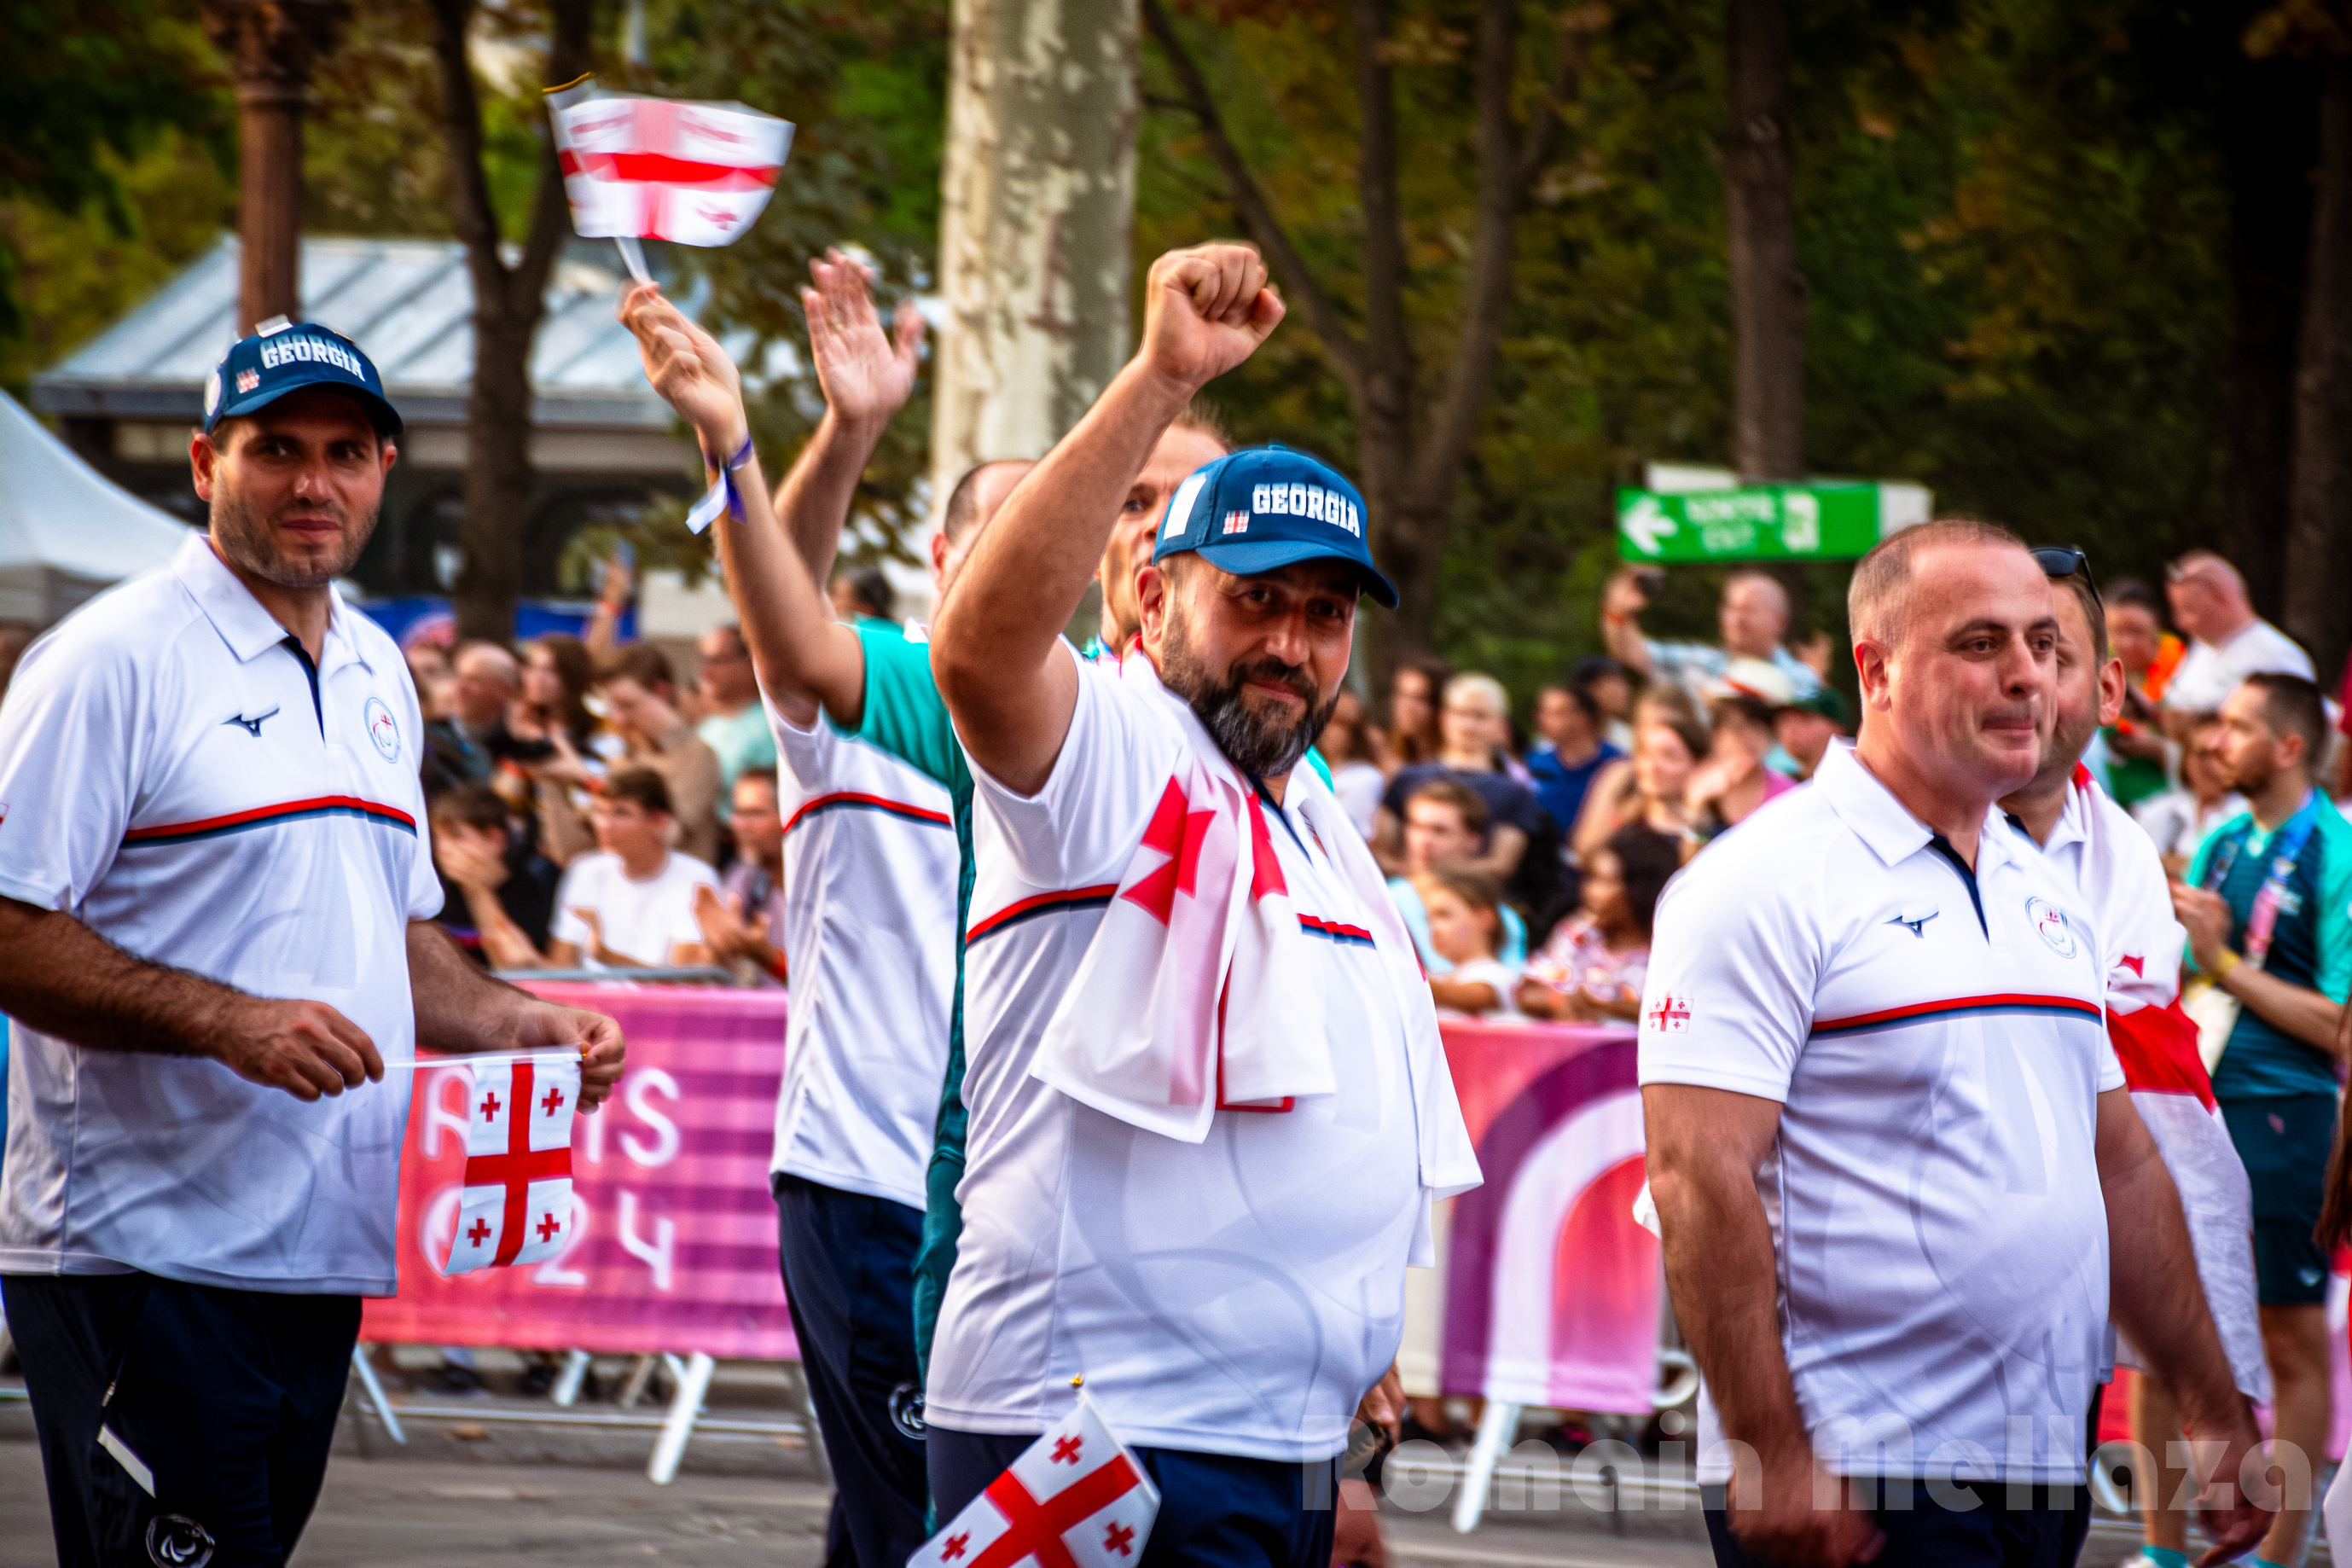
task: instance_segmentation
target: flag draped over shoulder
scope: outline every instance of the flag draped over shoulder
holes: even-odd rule
[[[936,1535],[909,1557],[907,1568],[1013,1568],[1026,1562],[1050,1568],[1118,1568],[1139,1562],[1160,1501],[1157,1489],[1082,1391],[1070,1413],[1040,1437]]]
[[[1166,689],[1147,655],[1132,647],[1120,666],[1120,680],[1171,706],[1189,740],[1073,980],[1042,1037],[1032,1074],[1083,1103],[1131,1125],[1186,1142],[1202,1142],[1218,1110],[1285,1110],[1302,1097],[1337,1092],[1321,993],[1299,977],[1315,972],[1271,839],[1267,805],[1224,756],[1185,702]],[[1419,1134],[1422,1184],[1433,1196],[1453,1195],[1481,1180],[1446,1065],[1428,984],[1370,851],[1311,768],[1299,767],[1286,785],[1361,906],[1404,1028]]]
[[[496,1062],[466,1063],[473,1080],[467,1101],[467,1157],[457,1227],[445,1273],[452,1275],[494,1266],[536,1263],[560,1255],[574,1232],[571,1154],[572,1134],[581,1083],[581,1058],[569,1050]]]
[[[793,123],[736,104],[686,102],[628,95],[602,95],[554,107],[551,118],[575,231],[583,237],[639,237],[704,247],[728,245],[747,230],[771,198],[795,130]]]

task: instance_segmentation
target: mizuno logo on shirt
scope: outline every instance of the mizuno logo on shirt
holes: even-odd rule
[[[1916,916],[1896,915],[1885,922],[1905,927],[1916,938],[1924,938],[1924,925],[1939,914],[1940,910],[1932,910]]]
[[[240,715],[234,715],[223,723],[242,726],[250,736],[257,739],[263,723],[278,714],[280,708],[274,707],[267,712],[249,720]]]

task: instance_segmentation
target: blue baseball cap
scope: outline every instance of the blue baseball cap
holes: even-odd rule
[[[262,323],[255,335],[236,342],[208,377],[205,386],[203,430],[209,435],[222,419],[252,414],[292,391],[319,384],[349,394],[365,406],[380,437],[395,442],[403,437],[403,421],[385,395],[378,370],[355,343],[329,329],[313,323],[291,324],[282,316]]]
[[[1231,453],[1190,475],[1172,497],[1154,550],[1153,561],[1193,550],[1221,569],[1238,575],[1262,574],[1304,560],[1342,559],[1358,568],[1366,595],[1387,609],[1397,605],[1397,591],[1374,563],[1364,537],[1365,510],[1360,493],[1334,468],[1305,454],[1275,445]]]

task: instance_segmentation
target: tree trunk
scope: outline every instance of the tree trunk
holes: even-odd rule
[[[2352,58],[2330,55],[2324,64],[2320,95],[2317,174],[2295,395],[2293,507],[2286,542],[2285,629],[2305,645],[2324,681],[2340,674],[2352,620]]]
[[[1728,0],[1729,123],[1721,146],[1735,331],[1734,465],[1745,480],[1801,479],[1806,472],[1803,438],[1806,286],[1797,262],[1787,132],[1790,56],[1786,0]]]
[[[201,14],[206,34],[234,65],[240,109],[240,167],[239,192],[240,288],[235,331],[242,337],[273,315],[301,320],[299,277],[302,195],[302,129],[313,66],[332,47],[350,12],[343,0],[206,0]]]
[[[1040,458],[1098,397],[1129,353],[1139,37],[1137,0],[955,0],[939,282],[946,313],[933,363],[932,478],[939,505],[971,464],[998,458]]]
[[[452,183],[454,227],[466,247],[474,296],[475,361],[467,405],[467,462],[460,536],[463,562],[452,595],[459,637],[505,643],[512,637],[533,479],[530,454],[533,401],[528,366],[550,272],[572,230],[551,135],[543,143],[530,226],[518,260],[508,266],[482,162],[483,123],[466,44],[476,0],[432,0]],[[553,0],[548,71],[551,82],[572,81],[588,67],[592,0]]]
[[[2276,621],[2284,616],[2286,521],[2291,511],[2296,375],[2313,204],[2310,178],[2315,146],[2317,70],[2308,61],[2252,60],[2231,47],[2221,140],[2231,209],[2227,258],[2232,295],[2231,335],[2225,368],[2224,435],[2224,519],[2214,547],[2243,573],[2256,611]]]

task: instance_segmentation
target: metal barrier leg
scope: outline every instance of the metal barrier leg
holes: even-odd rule
[[[1465,1465],[1451,1521],[1454,1531],[1465,1534],[1475,1530],[1482,1519],[1497,1460],[1515,1438],[1522,1408],[1518,1405],[1490,1399],[1486,1404],[1474,1446]]]
[[[801,1415],[811,1461],[821,1484],[831,1485],[833,1481],[829,1458],[816,1413],[805,1363],[790,1363],[796,1384]]]
[[[707,1352],[696,1352],[688,1359],[677,1378],[677,1386],[647,1471],[648,1479],[656,1485],[667,1485],[674,1479],[692,1428],[715,1370],[715,1360]]]
[[[556,1406],[568,1408],[576,1402],[591,1363],[590,1352],[577,1348],[568,1352],[563,1365],[552,1388],[551,1397]]]
[[[404,1432],[389,1402],[376,1372],[368,1357],[368,1346],[355,1343],[352,1358],[353,1367],[362,1382],[368,1400],[383,1424],[388,1435],[397,1443],[405,1445]]]

